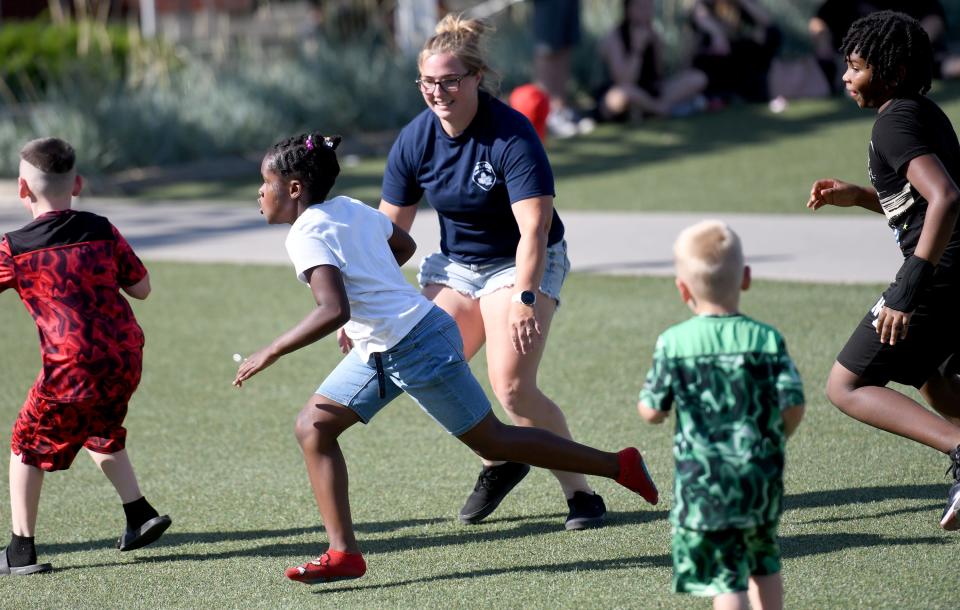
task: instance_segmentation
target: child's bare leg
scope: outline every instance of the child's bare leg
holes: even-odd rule
[[[735,592],[720,594],[713,598],[713,606],[714,610],[750,610],[750,603],[747,592]]]
[[[351,553],[359,553],[360,549],[354,534],[348,495],[348,475],[345,460],[337,440],[340,434],[360,420],[356,413],[344,406],[334,403],[319,395],[314,395],[300,412],[296,422],[295,433],[303,453],[309,479],[329,540],[329,549]]]
[[[950,373],[943,375],[937,373],[929,379],[921,389],[921,393],[930,405],[934,409],[949,422],[960,427],[960,375]]]
[[[24,464],[18,455],[11,453],[9,471],[9,478],[11,509],[12,533],[24,537],[34,537],[40,496],[44,477],[44,471],[31,465]]]
[[[835,363],[827,381],[827,394],[832,403],[849,416],[880,429],[911,439],[946,453],[956,448],[960,442],[960,427],[936,415],[905,395],[885,387],[864,385],[864,381],[839,363]]]
[[[138,549],[153,543],[165,532],[173,522],[167,514],[161,517],[157,510],[149,503],[140,490],[132,464],[125,449],[112,453],[101,453],[88,449],[88,453],[96,465],[112,484],[120,497],[126,521],[126,525],[117,544],[119,551],[129,551]]]
[[[88,453],[98,467],[113,485],[120,497],[122,503],[127,504],[144,496],[141,492],[129,457],[125,449],[111,454],[99,453],[88,449]]]
[[[618,454],[601,451],[561,437],[551,432],[535,427],[503,425],[491,412],[486,418],[458,438],[485,459],[519,462],[547,469],[616,478],[619,473]]]
[[[781,610],[783,607],[783,583],[781,573],[750,577],[748,594],[751,606],[753,610]]]

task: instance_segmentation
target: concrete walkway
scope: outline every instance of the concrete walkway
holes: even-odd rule
[[[891,281],[901,262],[899,251],[882,216],[866,212],[850,215],[824,210],[793,215],[715,214],[739,232],[755,277],[801,281],[840,283],[885,283]],[[255,202],[189,203],[148,203],[112,199],[80,198],[75,207],[108,216],[145,260],[207,262],[289,264],[283,244],[287,226],[267,226],[259,214]],[[561,210],[574,271],[626,275],[672,275],[672,242],[682,228],[704,218],[701,214],[577,212]],[[439,232],[434,212],[428,210],[419,212],[411,233],[420,247],[413,260],[418,263],[424,254],[438,248]],[[0,233],[18,228],[31,220],[18,201],[0,199]]]

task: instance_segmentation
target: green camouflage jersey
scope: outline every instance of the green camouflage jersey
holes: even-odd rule
[[[781,510],[785,442],[781,409],[804,404],[802,381],[778,330],[740,314],[720,316],[699,316],[669,328],[657,340],[653,363],[639,398],[648,407],[666,412],[675,401],[677,414],[674,450],[676,472],[671,522],[676,526],[696,530],[744,529],[778,521]]]

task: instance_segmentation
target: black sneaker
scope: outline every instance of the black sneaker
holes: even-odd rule
[[[530,469],[530,465],[512,462],[507,462],[496,466],[484,467],[481,471],[473,491],[467,499],[459,514],[460,521],[466,524],[475,524],[481,521],[495,510],[506,495],[526,476]]]
[[[940,523],[940,527],[950,531],[960,529],[960,499],[960,446],[948,453],[951,460],[951,465],[946,472],[951,474],[955,481],[948,494],[948,503],[942,515]]]
[[[606,508],[602,497],[597,493],[589,494],[578,490],[572,498],[567,500],[569,511],[565,524],[566,530],[577,530],[598,527],[603,524]]]
[[[960,529],[960,519],[957,518],[960,513],[960,482],[956,482],[951,488],[948,495],[948,502],[940,521],[940,527],[945,530],[951,531]]]

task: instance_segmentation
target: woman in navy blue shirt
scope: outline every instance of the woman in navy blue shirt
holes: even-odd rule
[[[419,55],[417,83],[427,107],[403,129],[389,154],[379,209],[405,230],[410,230],[423,195],[438,214],[441,231],[440,250],[422,261],[418,278],[424,294],[456,319],[463,339],[465,356],[469,360],[486,342],[489,380],[497,397],[515,424],[536,426],[571,439],[563,412],[537,387],[537,373],[562,284],[569,269],[563,225],[553,207],[554,189],[552,170],[540,140],[527,119],[485,91],[487,82],[495,76],[485,62],[481,43],[486,27],[483,22],[449,15],[441,21]],[[528,472],[528,465],[509,463],[484,465],[473,492],[460,512],[460,521],[478,524]],[[606,511],[601,497],[593,492],[582,475],[554,470],[569,504],[567,530],[599,525]]]

